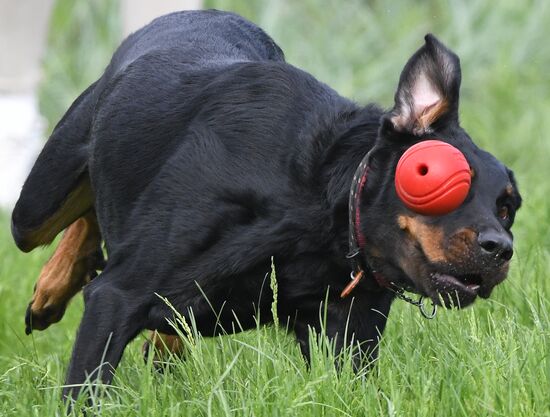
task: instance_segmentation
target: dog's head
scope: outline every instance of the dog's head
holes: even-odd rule
[[[366,239],[365,254],[369,262],[390,281],[449,306],[465,306],[472,303],[477,296],[487,298],[495,286],[505,279],[513,252],[511,227],[521,201],[512,172],[493,156],[477,147],[458,123],[459,91],[461,76],[459,59],[433,36],[427,35],[425,44],[410,59],[403,70],[395,97],[395,106],[382,117],[378,138],[371,156],[368,180],[360,202],[361,218],[366,220],[360,226]],[[447,214],[435,216],[422,215],[408,209],[398,197],[394,185],[395,169],[401,155],[412,145],[426,139],[437,139],[453,145],[463,153],[471,169],[471,187],[465,200],[458,208]]]

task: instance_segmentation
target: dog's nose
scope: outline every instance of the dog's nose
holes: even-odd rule
[[[500,232],[493,230],[488,230],[479,233],[478,238],[478,242],[484,254],[488,256],[494,257],[503,261],[507,261],[511,259],[513,255],[513,243],[511,237],[505,233]]]

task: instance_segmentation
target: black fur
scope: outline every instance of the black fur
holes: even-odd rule
[[[471,273],[479,268],[493,271],[498,263],[477,258],[467,265],[432,265],[396,221],[400,214],[412,216],[434,227],[443,227],[448,237],[460,227],[491,228],[508,237],[510,225],[499,221],[496,203],[510,179],[502,163],[477,148],[458,124],[458,89],[461,74],[457,58],[432,36],[404,69],[394,107],[389,113],[374,105],[359,107],[306,73],[284,62],[283,53],[263,31],[235,14],[209,11],[176,13],[158,19],[129,37],[118,49],[104,75],[80,96],[58,125],[27,180],[13,215],[14,238],[22,243],[26,232],[50,217],[82,175],[89,175],[95,199],[94,204],[108,255],[105,270],[84,289],[85,309],[68,373],[66,384],[82,384],[88,372],[95,376],[108,339],[105,361],[115,368],[127,343],[145,328],[174,333],[165,320],[173,314],[155,293],[167,298],[184,316],[192,312],[199,330],[206,335],[255,326],[254,313],[269,321],[272,293],[265,281],[272,256],[277,270],[279,321],[290,324],[308,358],[308,325],[319,329],[319,309],[328,292],[327,333],[341,348],[345,329],[372,361],[394,296],[368,278],[347,299],[338,296],[349,281],[350,269],[346,256],[348,237],[348,197],[353,173],[364,155],[377,144],[362,205],[362,227],[368,241],[363,255],[389,279],[424,295],[433,295],[428,276],[409,274],[401,262],[414,261],[418,272],[437,267],[449,272]],[[408,146],[429,137],[446,141],[461,149],[476,172],[470,195],[462,207],[449,215],[429,219],[409,212],[397,198],[393,185],[395,163]],[[413,131],[414,119],[399,125],[392,121],[405,107],[400,97],[413,106],[414,83],[427,64],[427,78],[448,97],[448,110],[425,132]],[[519,195],[514,187],[514,199],[505,199],[512,215],[519,205]],[[435,57],[451,58],[456,66],[443,68]],[[488,293],[499,279],[488,279],[484,290]],[[103,368],[101,379],[110,382],[113,374]],[[65,389],[65,395],[75,395],[78,390]]]

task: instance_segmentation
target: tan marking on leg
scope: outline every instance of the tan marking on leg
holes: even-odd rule
[[[444,233],[442,229],[434,226],[430,226],[423,223],[416,218],[403,215],[397,217],[397,223],[401,229],[407,231],[410,237],[417,242],[421,246],[422,250],[429,261],[433,263],[448,261],[444,245]]]
[[[24,238],[20,246],[24,252],[28,252],[41,245],[45,245],[51,243],[56,236],[92,208],[93,204],[93,195],[89,178],[87,174],[68,196],[61,206],[55,213],[36,229],[24,232]]]
[[[95,214],[90,212],[86,215],[78,219],[66,229],[60,242],[53,255],[44,266],[37,281],[33,298],[29,306],[32,317],[32,328],[42,330],[61,319],[69,301],[90,280],[89,269],[89,257],[95,255],[101,242],[101,237]]]
[[[169,335],[155,331],[151,331],[149,334],[148,340],[143,346],[143,351],[144,355],[147,355],[151,342],[154,348],[153,363],[159,364],[166,361],[172,354],[179,357],[183,356],[184,351],[184,347],[179,336],[175,335]]]
[[[169,335],[161,333],[156,331],[152,332],[154,344],[156,349],[160,351],[168,352],[179,355],[183,350],[183,346],[180,337],[176,335]]]

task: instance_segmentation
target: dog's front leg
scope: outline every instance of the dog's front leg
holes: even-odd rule
[[[146,304],[140,296],[120,282],[120,271],[125,268],[110,270],[108,265],[105,271],[84,288],[85,311],[77,335],[63,391],[63,399],[75,399],[81,391],[86,391],[90,389],[94,396],[97,391],[95,383],[98,381],[104,384],[109,384],[126,346],[144,327],[144,322],[147,312],[143,310]]]
[[[309,328],[315,329],[316,334],[320,335],[324,325],[324,333],[334,344],[336,354],[340,353],[345,346],[353,346],[353,364],[355,372],[374,363],[378,355],[378,345],[385,327],[393,298],[393,294],[385,290],[377,292],[358,291],[347,299],[329,301],[325,309],[321,304],[318,309],[306,312],[301,310],[296,321],[294,330],[302,352],[306,360],[310,363],[310,343],[315,342],[309,340],[310,333]],[[324,318],[324,323],[320,322],[319,317]],[[336,366],[340,366],[338,359]]]

